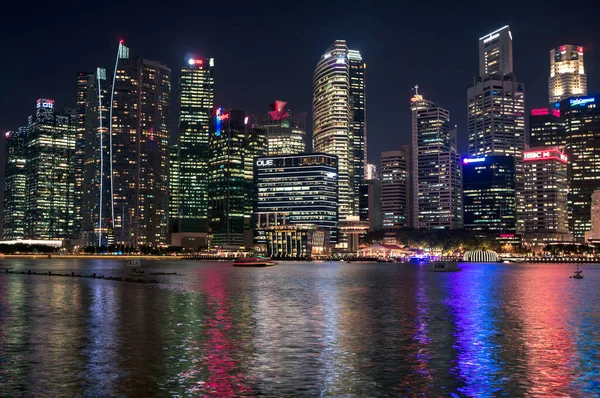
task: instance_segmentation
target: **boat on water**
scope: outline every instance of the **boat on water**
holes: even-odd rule
[[[378,258],[377,257],[376,262],[381,263],[394,263],[395,261],[391,258]]]
[[[142,260],[138,258],[139,259],[129,259],[127,262],[127,266],[132,267],[132,274],[137,275],[143,275],[144,273],[143,267]]]
[[[462,269],[458,267],[458,263],[457,262],[447,261],[437,261],[431,263],[428,270],[434,272],[455,272],[462,271]]]
[[[578,279],[582,279],[584,278],[582,274],[583,270],[581,270],[579,264],[577,264],[577,268],[572,277],[569,278]]]
[[[278,263],[272,261],[268,258],[238,258],[233,261],[233,266],[242,267],[267,267],[274,266]]]

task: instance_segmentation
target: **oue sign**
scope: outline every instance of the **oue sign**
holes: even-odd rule
[[[272,166],[273,164],[273,160],[271,159],[267,159],[265,160],[258,160],[256,163],[257,166],[262,166],[260,167],[268,166]]]

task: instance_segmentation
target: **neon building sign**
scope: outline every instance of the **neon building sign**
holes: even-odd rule
[[[188,62],[190,66],[191,65],[201,65],[203,64],[203,60],[201,59],[196,59],[190,58]]]
[[[39,99],[38,98],[36,107],[37,109],[42,108],[53,109],[54,107],[54,100],[46,99]]]
[[[557,160],[561,162],[566,164],[568,161],[568,157],[564,154],[559,151],[555,150],[551,150],[547,151],[527,151],[523,152],[523,157],[524,161],[541,160]]]
[[[464,164],[477,163],[483,162],[485,161],[485,157],[481,158],[464,158],[463,161]]]
[[[536,109],[532,109],[531,113],[533,117],[534,116],[538,116],[549,115],[549,112],[547,108],[538,108]]]
[[[569,101],[571,106],[582,106],[586,104],[595,102],[595,97],[580,97],[582,98],[578,98],[570,99]]]

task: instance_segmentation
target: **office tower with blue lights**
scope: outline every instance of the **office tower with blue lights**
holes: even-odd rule
[[[418,91],[418,86],[415,86],[415,95],[411,98],[410,107],[412,115],[412,170],[413,176],[412,183],[413,201],[411,205],[412,216],[415,228],[432,229],[455,229],[462,228],[463,223],[462,190],[462,170],[459,156],[456,146],[456,130],[450,123],[450,115],[449,111],[426,99]]]
[[[66,109],[62,113],[54,112],[54,100],[41,98],[37,100],[35,115],[30,117],[28,128],[27,148],[26,152],[27,164],[25,219],[26,226],[24,236],[27,239],[56,240],[69,240],[73,238],[73,228],[75,216],[74,201],[74,171],[72,165],[75,152],[77,119],[77,115],[74,109]]]
[[[365,89],[365,65],[358,51],[350,50],[345,40],[336,40],[319,59],[313,77],[313,149],[318,152],[337,156],[339,164],[339,216],[341,220],[351,216],[359,216],[359,205],[360,187],[364,178],[366,142],[365,112],[366,108]]]
[[[209,138],[208,191],[209,234],[211,247],[234,247],[239,248],[250,247],[253,242],[252,219],[255,193],[254,188],[254,162],[256,158],[265,154],[267,149],[267,140],[263,131],[249,123],[249,117],[242,111],[216,108],[213,118],[213,127],[210,131]]]
[[[560,112],[565,124],[566,138],[566,147],[565,152],[569,159],[568,172],[569,193],[568,197],[569,213],[569,228],[575,240],[582,242],[586,233],[591,227],[590,213],[592,193],[600,187],[600,135],[600,103],[598,94],[568,98],[560,101]]]
[[[391,230],[412,227],[412,219],[411,204],[412,200],[411,189],[411,180],[414,175],[412,171],[411,152],[409,146],[401,146],[398,150],[381,152],[380,190],[381,206],[381,227],[385,230]]]
[[[3,222],[3,240],[18,240],[24,238],[26,226],[25,221],[27,169],[27,155],[28,133],[27,127],[20,127],[19,129],[5,133],[5,168],[4,191]]]
[[[287,102],[278,100],[275,100],[273,104],[270,104],[271,111],[264,114],[260,120],[253,120],[256,126],[260,126],[266,135],[268,142],[267,152],[269,156],[284,155],[292,155],[306,152],[306,113],[296,113],[286,108]]]
[[[549,99],[550,106],[567,98],[587,95],[587,77],[584,67],[584,50],[582,46],[570,45],[562,45],[555,48],[550,51],[550,76],[548,81]]]
[[[136,56],[130,56],[129,48],[120,43],[113,88],[112,115],[112,175],[114,187],[111,219],[113,223],[115,244],[133,247],[148,246],[163,246],[167,244],[168,230],[168,212],[169,208],[168,189],[170,145],[171,70],[161,63]]]
[[[179,117],[179,140],[172,158],[176,163],[171,165],[171,178],[170,189],[171,193],[170,216],[171,232],[208,232],[208,173],[209,151],[209,133],[214,105],[214,58],[191,58],[181,69],[179,89],[180,110]]]

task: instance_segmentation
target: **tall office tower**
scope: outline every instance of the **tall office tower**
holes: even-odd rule
[[[306,154],[267,156],[257,158],[255,162],[255,176],[256,194],[255,210],[257,231],[263,230],[270,226],[290,224],[312,224],[320,229],[328,231],[330,242],[335,243],[337,234],[338,212],[337,160],[336,156],[317,153]]]
[[[112,104],[112,138],[114,198],[114,231],[115,244],[135,247],[142,246],[159,246],[167,244],[168,226],[168,179],[171,95],[171,70],[161,63],[138,57],[130,57],[129,48],[120,43],[113,93],[114,97]]]
[[[82,203],[81,207],[82,219],[81,232],[80,236],[84,245],[89,246],[107,246],[114,243],[113,236],[111,206],[112,202],[111,193],[111,167],[109,130],[110,112],[110,84],[107,80],[106,70],[102,68],[97,68],[96,72],[88,76],[85,85],[85,112],[81,114],[78,106],[77,133],[83,128],[83,162]],[[83,90],[83,82],[78,82],[78,103]]]
[[[367,215],[366,219],[361,218],[362,221],[369,220],[369,231],[377,231],[381,230],[382,225],[381,212],[381,182],[379,178],[374,178],[372,179],[368,179],[364,182],[367,188]]]
[[[21,127],[16,131],[10,131],[5,134],[5,168],[4,191],[3,224],[2,240],[15,240],[24,238],[26,226],[25,221],[26,196],[28,131],[27,127]]]
[[[252,117],[252,123],[261,128],[266,135],[268,142],[268,147],[267,152],[269,156],[298,154],[306,152],[306,113],[294,113],[286,108],[287,102],[277,100],[268,106],[272,109],[258,118]]]
[[[210,154],[208,185],[209,232],[212,246],[225,246],[246,247],[251,245],[253,240],[252,221],[254,198],[254,158],[265,155],[267,147],[267,141],[263,131],[248,124],[248,118],[243,111],[216,108],[214,118],[214,128],[211,129],[209,137],[209,156]]]
[[[550,75],[548,83],[549,95],[549,101],[551,106],[555,103],[570,97],[587,95],[587,76],[584,69],[583,47],[572,45],[562,45],[550,51]]]
[[[180,132],[177,158],[179,178],[177,192],[174,192],[175,187],[171,185],[171,190],[178,199],[178,210],[171,212],[171,216],[177,217],[170,221],[172,227],[171,232],[208,232],[208,178],[209,144],[209,132],[214,102],[214,58],[192,58],[181,70],[179,95],[180,103],[179,128]]]
[[[495,155],[476,158],[464,158],[463,163],[464,229],[491,232],[503,232],[514,233],[516,229],[516,209],[515,158],[511,156]]]
[[[513,71],[512,38],[509,27],[506,26],[479,39],[480,75],[475,78],[475,85],[467,90],[468,104],[468,117],[469,155],[475,157],[489,154],[519,156],[525,148],[525,124],[524,85],[516,81]]]
[[[74,215],[74,171],[72,165],[75,149],[77,115],[73,109],[66,109],[62,114],[54,113],[54,101],[50,99],[38,99],[35,117],[30,117],[30,123],[28,127],[27,170],[25,219],[26,221],[25,238],[32,239],[72,239],[73,235]]]
[[[73,160],[74,176],[74,209],[75,211],[73,232],[74,238],[78,239],[82,238],[83,208],[84,186],[84,166],[86,111],[88,83],[90,78],[95,74],[91,72],[78,72],[76,82],[76,107],[77,119],[75,152]]]
[[[368,180],[374,179],[378,178],[377,170],[377,166],[376,165],[372,163],[368,163],[365,168],[365,179]]]
[[[568,191],[567,176],[567,169],[568,157],[557,147],[541,147],[532,149],[523,153],[524,183],[524,195],[525,208],[523,213],[524,217],[524,238],[530,242],[540,244],[550,241],[564,241],[571,240],[568,228],[568,218],[567,195]]]
[[[411,170],[410,150],[408,146],[402,146],[398,150],[382,152],[381,155],[381,220],[382,228],[387,229],[408,228],[412,227],[410,206],[411,200],[411,177],[413,174]]]
[[[315,151],[338,156],[339,164],[339,216],[341,220],[349,216],[354,216],[359,214],[358,204],[359,188],[364,175],[366,133],[364,112],[365,108],[365,94],[364,72],[365,66],[359,53],[349,49],[345,40],[336,40],[317,63],[313,79],[313,147]],[[355,138],[355,134],[364,136]]]
[[[566,137],[566,153],[569,158],[568,172],[569,192],[569,228],[575,240],[583,241],[585,234],[591,227],[590,216],[590,209],[591,197],[595,190],[600,188],[600,141],[598,137],[600,133],[600,103],[598,95],[591,96],[575,97],[562,100],[560,104],[560,111],[565,123]]]
[[[415,86],[415,95],[411,98],[412,126],[412,172],[415,177],[412,181],[413,202],[411,206],[416,228],[435,229],[451,229],[462,228],[462,170],[456,146],[456,130],[450,125],[450,115],[449,111],[424,98],[418,92],[418,86]]]
[[[593,192],[591,199],[591,211],[590,215],[591,223],[591,228],[585,234],[585,241],[596,241],[600,240],[600,189]]]
[[[560,116],[559,103],[558,106],[552,106],[549,108],[542,108],[532,109],[529,121],[530,131],[530,147],[534,148],[545,147],[555,147],[564,148],[566,144],[566,138],[564,124]]]
[[[169,231],[172,233],[179,231],[180,213],[180,194],[181,196],[180,183],[179,150],[179,144],[175,144],[171,146],[170,154],[169,177]]]

